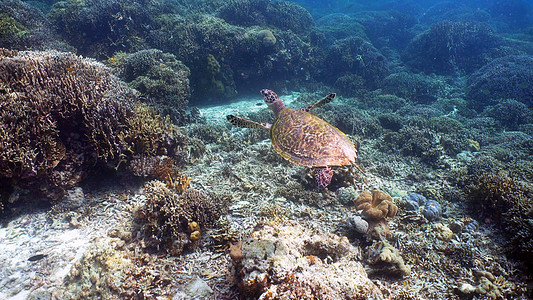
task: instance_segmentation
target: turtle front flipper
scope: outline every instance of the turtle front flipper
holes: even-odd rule
[[[317,102],[306,106],[300,109],[303,111],[309,112],[311,110],[317,107],[321,107],[330,102],[336,97],[336,93],[331,93],[322,99],[318,101]]]
[[[229,122],[233,125],[242,128],[260,128],[269,129],[271,126],[271,124],[257,122],[239,117],[232,115],[227,115],[226,117]]]

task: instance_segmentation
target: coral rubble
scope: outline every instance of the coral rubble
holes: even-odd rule
[[[370,296],[376,299],[384,298],[379,290],[367,277],[362,265],[358,260],[360,255],[347,239],[335,235],[307,229],[295,222],[288,222],[277,224],[260,224],[248,239],[244,240],[242,244],[242,258],[235,262],[239,275],[239,285],[246,294],[263,299],[340,299],[357,299]]]

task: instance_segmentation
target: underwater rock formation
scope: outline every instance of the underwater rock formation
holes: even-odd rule
[[[52,51],[44,52],[18,52],[1,49],[0,54],[0,120],[3,125],[0,129],[0,182],[5,190],[27,189],[53,199],[59,198],[67,188],[72,187],[81,181],[87,171],[118,166],[123,162],[127,162],[137,154],[180,156],[185,140],[171,123],[162,119],[148,107],[139,103],[136,92],[118,81],[105,66],[92,60],[82,58],[72,54]]]
[[[280,224],[259,224],[251,236],[242,243],[239,255],[233,255],[238,274],[239,286],[247,295],[261,299],[357,299],[367,297],[382,299],[381,291],[369,280],[362,265],[358,260],[360,255],[355,247],[351,245],[347,238],[307,229],[295,222],[288,221]]]
[[[469,105],[475,109],[480,110],[489,105],[493,105],[498,103],[505,99],[514,99],[523,103],[530,107],[533,105],[533,90],[530,85],[533,81],[533,56],[523,55],[512,55],[510,56],[502,57],[494,60],[482,67],[471,75],[469,77],[467,81],[467,96],[470,101]]]

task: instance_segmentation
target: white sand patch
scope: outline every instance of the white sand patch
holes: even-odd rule
[[[232,114],[235,115],[240,116],[250,112],[256,112],[267,107],[261,95],[259,93],[257,97],[245,97],[237,99],[229,103],[199,107],[202,116],[210,123],[223,124],[227,123],[226,115]],[[298,97],[300,93],[296,92],[291,93],[291,94],[280,96],[284,104],[288,106]]]

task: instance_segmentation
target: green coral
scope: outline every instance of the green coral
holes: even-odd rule
[[[0,42],[4,42],[8,40],[13,37],[21,37],[28,33],[27,28],[15,19],[11,17],[5,13],[0,13]]]
[[[169,115],[173,121],[179,125],[184,125],[186,120],[186,112],[190,92],[189,81],[190,69],[172,54],[163,52],[156,49],[148,49],[139,51],[129,55],[124,58],[124,54],[118,53],[117,58],[123,61],[119,68],[118,66],[120,76],[134,88],[150,99],[165,115]]]

